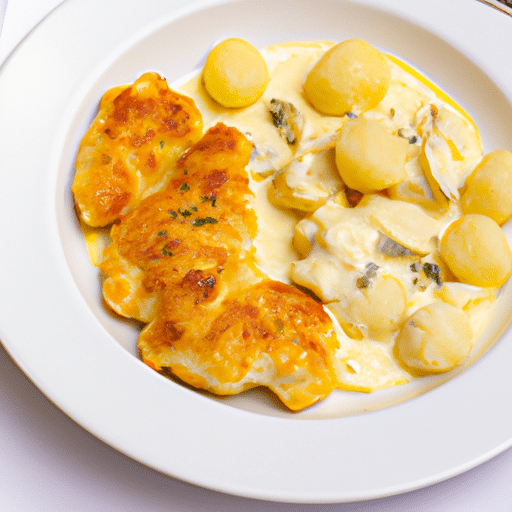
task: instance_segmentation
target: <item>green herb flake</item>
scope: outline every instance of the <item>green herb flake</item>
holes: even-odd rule
[[[167,238],[168,234],[167,235],[167,231],[163,230],[158,232],[158,236],[165,238]]]
[[[202,225],[209,224],[213,224],[218,223],[218,220],[214,218],[210,217],[207,217],[203,218],[197,218],[192,220],[191,222],[192,226],[197,227],[204,226]]]
[[[103,155],[102,160],[103,163],[106,164],[110,163],[110,162],[112,159],[113,158],[109,155]]]
[[[211,204],[214,208],[216,206],[216,202],[217,198],[216,195],[212,194],[211,196],[201,196],[201,202],[211,202]]]
[[[180,186],[179,191],[181,193],[183,193],[189,190],[190,190],[190,188],[187,183],[184,183]]]
[[[164,256],[173,256],[173,254],[172,252],[168,250],[169,246],[167,243],[161,251],[161,254]]]
[[[177,213],[177,212],[173,210],[169,210],[168,212],[170,216],[174,219],[176,219],[178,214]]]
[[[182,210],[180,207],[178,210],[178,213],[184,217],[187,217],[192,215],[192,213],[188,210]]]
[[[161,149],[163,149],[165,145],[165,141],[160,141],[160,142],[159,144]]]
[[[441,270],[439,266],[435,264],[427,262],[423,264],[423,270],[426,276],[436,282],[436,284],[441,285],[441,281],[440,276]]]

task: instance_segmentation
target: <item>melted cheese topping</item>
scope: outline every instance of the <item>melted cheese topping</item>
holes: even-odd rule
[[[75,203],[82,222],[93,227],[106,226],[126,212],[143,198],[164,186],[168,179],[167,169],[175,164],[181,153],[200,137],[202,132],[202,118],[192,100],[169,89],[166,80],[154,73],[145,73],[132,85],[115,87],[106,92],[101,101],[98,113],[81,142],[75,163],[76,171],[72,187]]]

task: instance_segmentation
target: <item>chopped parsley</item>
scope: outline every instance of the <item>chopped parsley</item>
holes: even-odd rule
[[[218,223],[218,220],[214,218],[210,217],[207,217],[203,218],[197,218],[192,220],[191,222],[192,226],[197,227],[204,226],[202,225],[209,224],[213,224]]]
[[[410,270],[416,273],[422,271],[426,277],[434,281],[439,287],[442,283],[441,278],[441,268],[437,265],[433,263],[426,262],[422,264],[421,262],[415,262],[410,265]],[[413,279],[413,284],[417,284],[420,280],[417,278]]]
[[[201,198],[201,202],[206,202],[210,201],[212,206],[215,207],[217,198],[215,194],[210,195],[212,196],[202,196]]]
[[[187,183],[184,183],[180,186],[179,191],[181,193],[183,193],[189,190],[190,190],[190,188]]]
[[[169,210],[168,212],[170,216],[174,219],[176,219],[178,214],[177,213],[177,212],[173,210]]]
[[[441,281],[440,276],[441,270],[439,266],[435,264],[427,262],[423,264],[423,270],[426,276],[436,282],[436,284],[441,285]]]
[[[178,208],[178,213],[184,217],[187,217],[192,215],[192,213],[188,210],[183,210],[180,208]]]
[[[166,244],[161,251],[161,254],[164,256],[173,256],[173,253],[167,249],[169,249],[169,244]]]

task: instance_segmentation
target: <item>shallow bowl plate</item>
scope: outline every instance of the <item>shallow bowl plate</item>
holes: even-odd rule
[[[172,83],[200,66],[213,43],[228,36],[243,37],[258,47],[281,41],[320,39],[338,41],[357,36],[413,64],[463,104],[480,127],[485,149],[512,148],[512,70],[507,60],[512,43],[512,19],[474,0],[373,0],[359,1],[325,0],[298,2],[291,0],[252,0],[227,2],[163,0],[121,0],[67,0],[28,36],[0,70],[0,241],[0,339],[13,358],[49,399],[90,432],[125,454],[161,472],[198,485],[243,496],[280,501],[320,503],[369,499],[416,489],[456,475],[492,457],[512,445],[512,371],[512,335],[506,330],[510,320],[512,289],[506,285],[497,304],[495,318],[469,368],[414,385],[370,395],[335,392],[321,404],[299,414],[287,413],[270,394],[258,390],[230,399],[213,398],[158,375],[136,357],[137,326],[108,315],[101,301],[98,272],[89,262],[83,238],[74,216],[70,187],[78,142],[95,114],[101,94],[111,86],[131,82],[145,70],[157,70]]]

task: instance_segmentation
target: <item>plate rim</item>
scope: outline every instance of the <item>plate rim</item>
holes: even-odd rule
[[[417,489],[456,475],[489,459],[512,445],[512,432],[500,443],[485,449],[465,463],[426,478],[412,480],[406,485],[389,485],[364,493],[334,488],[333,481],[316,491],[282,489],[277,485],[271,485],[263,475],[258,483],[249,484],[238,474],[240,467],[228,468],[219,447],[233,444],[239,451],[244,447],[240,440],[233,439],[233,425],[242,426],[256,438],[269,429],[275,438],[268,440],[270,453],[294,454],[294,441],[285,439],[292,425],[298,435],[309,439],[310,444],[302,454],[296,455],[295,463],[321,464],[326,448],[310,437],[349,434],[370,429],[376,431],[379,425],[392,425],[394,408],[368,413],[361,417],[313,421],[269,417],[224,407],[194,392],[154,377],[154,373],[121,348],[105,331],[99,333],[106,352],[105,361],[100,362],[83,346],[79,352],[82,361],[100,373],[111,371],[108,355],[120,363],[112,374],[117,380],[107,396],[77,408],[77,400],[87,400],[90,392],[75,384],[64,392],[54,391],[67,384],[75,375],[67,365],[66,354],[58,355],[51,362],[41,347],[28,357],[25,347],[22,351],[16,342],[21,336],[36,336],[37,328],[27,325],[17,329],[8,317],[21,305],[21,293],[12,293],[16,298],[0,315],[0,340],[10,355],[43,393],[62,410],[95,436],[140,462],[178,478],[204,487],[253,498],[279,501],[309,503],[344,502],[381,497]],[[140,396],[141,392],[128,377],[132,371],[139,376],[147,391],[163,398],[173,388],[171,403],[187,417],[169,425],[172,416],[156,418],[154,425],[137,426],[137,435],[144,432],[161,433],[167,428],[180,435],[185,427],[190,429],[190,436],[203,436],[197,443],[199,452],[209,452],[213,459],[202,472],[197,467],[197,460],[184,463],[178,468],[163,467],[156,447],[148,440],[140,440],[138,446],[133,446],[133,433],[123,433],[118,437],[112,432],[113,426],[118,430],[125,416],[136,422],[137,415],[125,404],[114,404],[115,394],[128,391],[134,396]],[[31,308],[41,307],[38,317],[51,313],[53,305],[40,303],[43,285],[50,286],[57,282],[63,287],[64,295],[55,298],[56,303],[78,315],[67,320],[59,316],[62,324],[51,328],[52,334],[68,336],[77,329],[77,323],[85,329],[94,314],[84,311],[85,301],[76,288],[62,252],[57,218],[44,217],[44,232],[33,235],[38,244],[48,244],[41,249],[40,258],[31,273],[41,273],[40,296],[28,299]],[[60,24],[84,10],[86,5],[93,10],[100,8],[107,24],[106,6],[101,1],[67,0],[48,16],[15,50],[0,69],[0,92],[28,59],[35,64],[28,55]],[[450,386],[435,389],[404,404],[407,414],[418,413],[418,420],[408,426],[418,425],[428,410],[433,414],[439,409],[439,396],[444,395],[445,414],[454,413],[446,408],[447,398],[455,400],[470,382],[473,389],[477,371],[499,357],[506,347],[503,343],[474,363],[475,371],[462,373],[450,381]],[[217,0],[192,2],[185,7],[181,1],[147,0],[151,6],[168,6],[169,19],[181,16],[198,9],[226,3]],[[49,196],[41,203],[48,213],[55,204],[55,188],[56,170],[51,180],[38,175],[35,180]],[[407,3],[389,0],[349,2],[399,13]],[[215,456],[232,478],[228,483],[215,478]],[[2,299],[16,287],[16,280],[2,269],[7,285],[0,293]],[[49,167],[60,157],[56,143],[42,161]],[[213,433],[205,434],[199,426],[207,415],[210,428],[215,432],[219,446],[212,447]],[[0,257],[4,264],[20,266],[29,262],[28,255],[22,255],[18,263],[11,257]],[[156,18],[130,38],[135,39],[161,23]],[[380,439],[373,439],[360,454],[369,458],[372,449],[377,450]],[[290,467],[281,461],[272,459],[267,462],[275,465],[274,471],[286,472]],[[58,128],[71,111],[63,107],[53,125]],[[7,201],[0,205],[0,214],[14,205],[14,200],[1,193]],[[179,447],[174,447],[164,455],[190,457]],[[55,371],[60,381],[49,383],[45,380],[49,371]],[[108,12],[114,12],[116,4],[127,5],[121,0],[108,3]],[[457,0],[451,6],[468,8],[468,0]],[[18,223],[30,221],[27,212],[20,212]],[[484,69],[492,75],[497,73],[493,63],[488,63]],[[117,34],[119,48],[125,44],[128,36]],[[46,274],[43,263],[54,262],[50,275]],[[13,236],[12,229],[1,227],[0,234]],[[48,367],[41,370],[36,357],[48,362]],[[249,457],[252,463],[263,459],[253,452]],[[507,98],[511,99],[512,81],[507,82]],[[472,8],[481,15],[488,11],[476,9],[476,0]],[[454,45],[461,43],[452,37],[448,40]],[[436,0],[428,4],[442,5],[442,0]],[[64,133],[57,133],[56,140],[62,140]],[[483,68],[483,56],[476,62]],[[14,183],[6,188],[12,192],[15,188]],[[5,100],[0,99],[0,111],[5,104]],[[27,250],[30,244],[23,242],[22,247]],[[401,440],[412,444],[413,438]],[[226,429],[225,421],[233,423]],[[498,23],[492,15],[484,14]],[[407,436],[404,429],[399,436]],[[129,27],[123,26],[124,35]],[[399,441],[397,433],[393,440]]]

